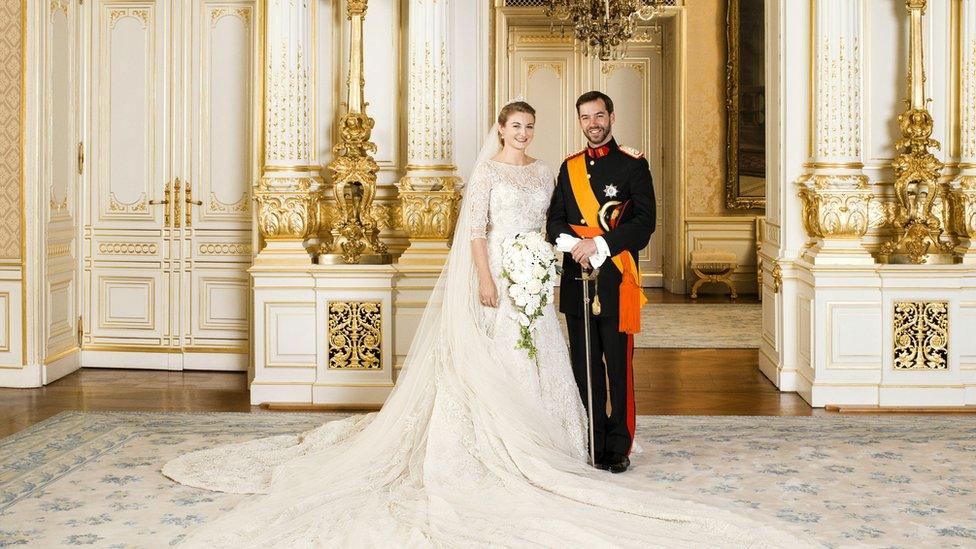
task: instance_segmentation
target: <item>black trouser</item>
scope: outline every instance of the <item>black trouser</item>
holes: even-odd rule
[[[628,416],[633,414],[633,386],[628,365],[632,351],[629,347],[627,334],[618,331],[619,317],[590,316],[591,355],[594,437],[594,453],[598,458],[608,452],[629,455],[632,443],[632,434],[628,427]],[[566,318],[570,343],[571,360],[574,374],[584,406],[588,405],[586,382],[585,337],[583,320],[580,316],[567,314]],[[608,387],[609,391],[611,414],[606,413]]]

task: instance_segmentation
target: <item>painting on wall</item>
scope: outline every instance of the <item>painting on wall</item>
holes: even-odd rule
[[[764,0],[728,0],[727,23],[728,56],[727,65],[727,151],[726,204],[729,209],[761,209],[765,207],[765,73]]]

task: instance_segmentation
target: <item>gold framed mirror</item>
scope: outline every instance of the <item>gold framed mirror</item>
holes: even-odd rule
[[[732,210],[765,209],[765,77],[764,0],[727,0],[727,60],[726,71],[727,155],[726,178],[726,206]]]

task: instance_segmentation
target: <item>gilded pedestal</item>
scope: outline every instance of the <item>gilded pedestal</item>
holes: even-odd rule
[[[315,181],[309,178],[264,179],[254,191],[254,198],[257,203],[257,220],[260,233],[266,244],[254,260],[255,265],[309,265],[311,260],[303,245],[304,240],[317,231],[319,216],[318,209],[319,203]]]
[[[803,221],[807,234],[812,238],[811,245],[805,255],[813,264],[873,264],[874,260],[862,245],[861,239],[867,231],[869,220],[869,204],[873,196],[866,177],[862,175],[814,175],[801,184],[799,194],[803,204]]]
[[[442,265],[446,260],[460,204],[460,194],[456,187],[461,180],[456,177],[426,178],[404,177],[397,185],[402,206],[402,225],[410,240],[410,247],[399,257],[399,263],[417,265]]]

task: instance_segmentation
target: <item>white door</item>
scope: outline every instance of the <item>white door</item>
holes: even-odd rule
[[[186,97],[189,116],[185,178],[181,184],[182,202],[183,276],[181,280],[181,298],[184,350],[188,352],[183,365],[188,368],[211,368],[215,352],[247,355],[249,324],[249,279],[246,270],[251,265],[251,184],[258,177],[257,145],[252,138],[259,109],[255,108],[255,88],[257,31],[253,0],[193,3],[188,51],[190,93]]]
[[[85,279],[84,365],[163,368],[245,369],[247,361],[248,293],[243,271],[250,262],[250,217],[247,190],[254,175],[254,152],[250,144],[253,90],[252,81],[255,40],[253,1],[176,3],[163,0],[92,1],[90,182],[86,212],[84,273]]]

